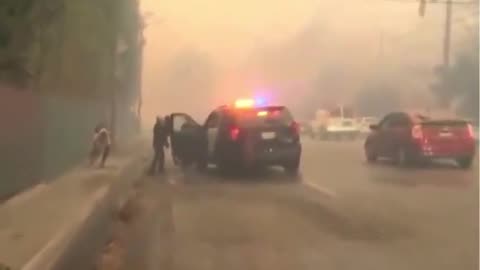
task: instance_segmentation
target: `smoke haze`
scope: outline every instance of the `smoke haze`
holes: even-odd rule
[[[267,95],[273,100],[290,105],[296,114],[305,115],[326,103],[353,103],[356,96],[370,86],[383,85],[391,91],[397,91],[402,107],[430,107],[433,99],[429,87],[434,77],[433,68],[442,63],[442,48],[445,14],[445,6],[438,4],[428,5],[425,17],[418,17],[418,3],[405,1],[369,0],[347,0],[325,1],[302,0],[292,1],[254,1],[184,0],[181,4],[176,1],[141,0],[143,11],[152,13],[145,34],[147,40],[144,64],[144,120],[151,121],[155,115],[178,111],[190,113],[202,120],[210,108],[239,97],[257,94]],[[473,6],[456,6],[453,13],[452,48],[452,58],[468,37],[468,28],[479,22],[472,14]]]

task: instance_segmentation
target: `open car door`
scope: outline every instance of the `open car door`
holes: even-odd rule
[[[171,135],[172,152],[177,159],[184,165],[189,165],[199,161],[203,156],[205,145],[205,133],[203,127],[199,124],[190,116],[184,113],[172,113],[170,116],[171,121],[169,124],[172,132]]]

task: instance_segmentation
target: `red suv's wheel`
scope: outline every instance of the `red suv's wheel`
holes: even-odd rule
[[[372,163],[377,161],[378,157],[375,153],[370,152],[366,150],[365,151],[366,158],[368,162]]]
[[[400,167],[406,167],[412,165],[413,165],[413,160],[412,156],[408,153],[406,149],[400,146],[396,152],[394,159],[395,164]]]
[[[473,157],[467,157],[465,158],[460,158],[456,160],[457,164],[463,169],[469,169],[471,166],[473,162]]]
[[[369,144],[365,144],[364,149],[366,160],[371,163],[376,162],[378,158],[378,156],[375,152],[371,147]]]

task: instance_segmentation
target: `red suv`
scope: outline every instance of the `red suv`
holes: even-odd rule
[[[418,161],[422,161],[443,158],[450,158],[455,160],[460,167],[465,168],[469,168],[474,160],[476,148],[475,136],[472,126],[467,121],[461,120],[449,120],[433,119],[422,116],[399,112],[388,114],[379,124],[370,126],[372,132],[368,137],[365,143],[364,148],[367,160],[370,162],[376,161],[378,157],[392,158],[399,165],[406,165]]]

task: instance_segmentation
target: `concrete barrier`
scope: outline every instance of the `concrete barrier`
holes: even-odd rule
[[[120,170],[118,174],[112,175],[115,179],[112,179],[111,184],[96,191],[91,201],[84,205],[76,219],[71,222],[61,231],[57,233],[55,237],[22,268],[22,270],[74,270],[95,269],[95,260],[110,236],[111,223],[114,219],[114,215],[127,199],[129,192],[133,186],[142,176],[148,163],[144,154],[135,158],[128,164]]]

